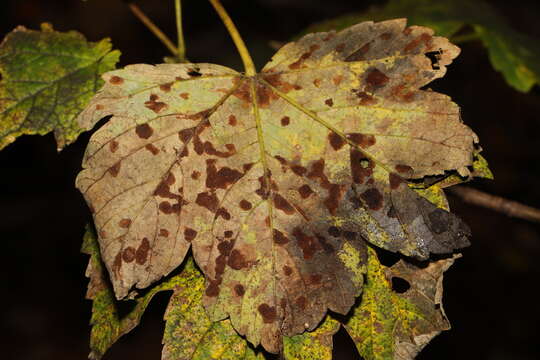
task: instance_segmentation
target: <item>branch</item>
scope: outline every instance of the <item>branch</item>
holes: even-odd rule
[[[491,209],[495,211],[503,213],[509,216],[524,219],[535,222],[540,222],[540,210],[508,199],[486,193],[473,188],[462,186],[456,186],[448,188],[451,193],[459,197],[465,202],[475,205]]]

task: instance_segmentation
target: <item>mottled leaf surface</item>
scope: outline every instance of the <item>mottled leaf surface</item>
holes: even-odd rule
[[[332,355],[333,343],[332,338],[335,333],[339,330],[340,326],[339,322],[328,315],[323,321],[316,329],[316,330],[291,337],[285,337],[283,353],[286,360],[332,360]]]
[[[459,108],[446,95],[419,89],[446,72],[446,67],[460,50],[425,27],[406,27],[404,19],[378,23],[366,22],[341,31],[309,35],[280,49],[259,75],[247,76],[222,66],[207,64],[132,65],[105,75],[106,84],[77,120],[86,129],[108,114],[114,117],[91,137],[77,184],[92,209],[102,252],[118,299],[145,287],[169,273],[181,263],[189,247],[206,277],[205,304],[211,320],[230,318],[233,327],[255,345],[261,343],[270,352],[281,350],[283,336],[293,336],[315,328],[328,310],[346,314],[361,291],[366,254],[362,237],[381,247],[425,260],[432,253],[445,253],[467,245],[468,228],[453,215],[432,205],[408,187],[405,179],[419,179],[427,175],[441,175],[450,169],[468,177],[476,135],[459,120]],[[436,68],[425,54],[435,50],[438,54]]]
[[[87,299],[92,300],[92,308],[90,346],[91,350],[90,359],[100,359],[109,348],[122,336],[129,332],[138,325],[143,314],[153,297],[159,292],[174,289],[177,284],[182,283],[186,275],[183,273],[163,282],[149,290],[145,295],[136,299],[132,310],[124,316],[120,317],[117,310],[117,304],[112,287],[108,279],[106,271],[101,261],[98,241],[96,236],[92,230],[87,229],[83,241],[82,252],[91,256],[89,262],[86,272],[86,276],[90,278],[88,289],[86,295]]]
[[[76,139],[83,129],[74,121],[79,113],[85,108],[91,98],[103,84],[100,75],[115,68],[120,52],[111,50],[111,42],[107,39],[95,43],[87,41],[80,33],[73,31],[64,33],[55,31],[45,23],[40,31],[29,30],[20,26],[7,35],[0,45],[0,149],[13,142],[19,136],[26,134],[44,134],[54,131],[59,150]]]
[[[380,263],[374,250],[370,248],[368,252],[368,272],[361,303],[354,311],[348,322],[344,325],[348,332],[355,342],[361,356],[366,360],[379,359],[414,359],[418,353],[431,339],[442,331],[451,328],[442,307],[442,286],[443,272],[447,270],[458,256],[429,263],[426,267],[419,267],[403,260],[388,268]]]
[[[490,60],[494,68],[502,73],[507,83],[518,91],[527,92],[535,85],[540,83],[540,41],[513,29],[504,17],[499,14],[488,2],[481,0],[470,1],[466,0],[389,0],[384,7],[374,7],[363,13],[346,15],[309,27],[305,32],[336,30],[340,30],[364,20],[382,20],[402,17],[407,18],[410,24],[432,27],[438,35],[449,37],[454,35],[466,26],[471,26],[473,31],[487,48]]]
[[[244,338],[238,335],[228,319],[214,322],[210,320],[203,306],[202,299],[205,289],[205,281],[203,276],[194,266],[190,258],[182,273],[182,277],[176,285],[174,292],[169,302],[165,316],[166,323],[163,340],[163,346],[162,360],[204,360],[208,359],[223,360],[264,360],[262,352],[253,350]]]

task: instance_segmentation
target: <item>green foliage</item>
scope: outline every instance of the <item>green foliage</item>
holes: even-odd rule
[[[120,54],[117,50],[111,52],[111,44],[108,38],[96,43],[88,42],[80,33],[73,31],[65,33],[54,31],[50,25],[44,23],[40,31],[29,30],[20,26],[7,35],[0,46],[0,70],[2,77],[0,84],[0,150],[14,141],[19,136],[25,134],[44,134],[54,131],[59,150],[76,139],[80,133],[86,130],[79,127],[74,120],[90,99],[104,83],[99,76],[107,71],[114,69]]]
[[[507,83],[518,91],[527,92],[536,84],[540,83],[540,41],[534,39],[511,28],[503,17],[498,14],[488,3],[482,0],[441,0],[437,1],[427,0],[390,0],[384,7],[372,7],[368,12],[347,15],[316,24],[306,29],[305,33],[320,31],[327,31],[331,29],[340,30],[358,22],[370,20],[376,21],[403,17],[408,19],[409,25],[420,25],[433,28],[438,36],[450,37],[451,41],[458,43],[467,39],[480,39],[487,48],[490,60],[494,68],[502,73]],[[458,32],[469,25],[474,33],[461,36]]]

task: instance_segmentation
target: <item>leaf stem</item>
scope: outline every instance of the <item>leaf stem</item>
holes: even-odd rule
[[[253,76],[256,74],[256,70],[254,64],[245,44],[232,20],[224,8],[221,4],[220,0],[209,0],[212,5],[220,17],[228,31],[236,47],[243,62],[246,75],[249,76]]]
[[[186,57],[185,42],[183,32],[182,19],[182,15],[181,0],[175,0],[175,8],[176,22],[178,38],[177,55],[179,62],[183,63],[188,62]]]
[[[138,6],[130,2],[128,5],[130,9],[139,20],[159,39],[171,52],[174,56],[179,56],[179,51],[170,39],[146,16]]]

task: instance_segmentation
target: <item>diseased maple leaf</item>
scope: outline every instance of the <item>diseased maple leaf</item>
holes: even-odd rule
[[[100,75],[115,68],[120,54],[118,50],[111,51],[111,44],[108,38],[96,43],[88,42],[80,33],[73,31],[65,33],[54,31],[49,24],[43,24],[41,31],[29,30],[20,26],[7,35],[0,45],[0,149],[13,142],[18,137],[24,134],[38,134],[43,135],[53,131],[57,142],[58,150],[74,141],[83,130],[75,123],[75,118],[86,106],[92,97],[103,84]]]
[[[133,287],[144,288],[176,268],[183,260],[189,246],[207,279],[204,301],[211,320],[230,318],[235,329],[255,345],[260,343],[272,353],[281,350],[281,336],[293,336],[316,327],[328,309],[345,314],[361,292],[367,252],[362,237],[379,246],[424,260],[432,253],[446,253],[467,245],[468,228],[455,216],[436,207],[409,188],[406,181],[453,170],[468,176],[476,135],[460,121],[459,108],[446,95],[419,89],[444,74],[447,66],[458,53],[458,48],[423,27],[405,27],[405,19],[376,23],[365,22],[342,31],[308,35],[281,48],[260,74],[248,76],[215,64],[188,64],[134,65],[105,74],[106,84],[78,119],[80,126],[89,128],[106,115],[115,116],[91,137],[77,182],[92,210],[103,254],[117,298],[127,297]],[[425,53],[438,51],[438,66],[433,66]]]

